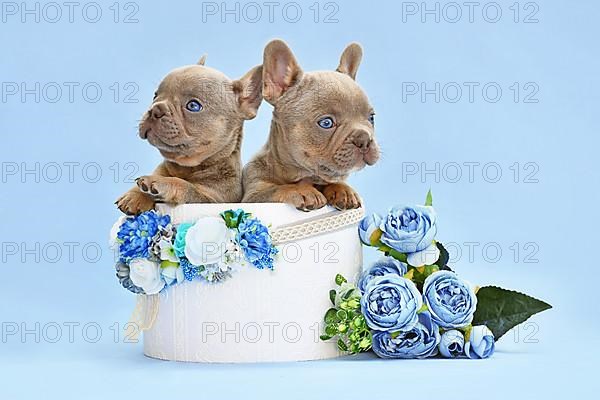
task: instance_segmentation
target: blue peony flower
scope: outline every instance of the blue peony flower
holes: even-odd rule
[[[415,206],[413,207],[395,207],[390,210],[387,215],[381,222],[379,226],[382,232],[381,242],[402,253],[411,253],[423,250],[431,245],[437,232],[436,219],[436,214],[433,208],[429,206]]]
[[[372,240],[372,236],[374,232],[378,229],[382,221],[382,217],[375,213],[374,213],[363,218],[359,224],[358,228],[361,241],[366,245],[372,246],[374,244]]]
[[[431,316],[428,312],[423,312],[418,314],[418,323],[409,330],[397,332],[374,332],[372,347],[374,352],[381,358],[399,358],[403,359],[424,358],[437,355],[437,347],[440,341],[439,327],[432,321]]]
[[[119,255],[121,261],[127,262],[134,258],[149,258],[149,249],[152,245],[153,237],[161,230],[165,229],[170,223],[170,217],[167,215],[161,215],[152,210],[141,213],[134,217],[128,217],[122,224],[117,234],[117,239],[119,243]]]
[[[464,348],[465,342],[463,333],[457,330],[453,329],[444,332],[441,336],[440,344],[438,348],[442,356],[448,358],[455,358],[460,357],[464,355]]]
[[[357,286],[363,294],[367,285],[375,276],[382,276],[389,273],[401,276],[407,273],[407,264],[399,261],[392,257],[386,256],[375,262],[371,267],[370,267],[362,271],[362,272],[358,280]]]
[[[266,226],[261,223],[258,219],[254,218],[247,219],[238,226],[238,232],[236,236],[236,240],[242,251],[246,259],[256,267],[260,269],[268,268],[273,270],[273,257],[278,251],[272,244],[272,239]]]
[[[422,306],[422,300],[421,295],[413,282],[396,274],[387,274],[382,276],[373,277],[366,286],[364,293],[361,299],[361,309],[369,327],[375,330],[384,331],[410,330],[417,322],[417,312]]]
[[[495,342],[493,333],[484,325],[479,325],[472,328],[469,335],[469,340],[465,345],[465,355],[470,358],[474,359],[479,358],[488,358],[494,353],[495,347]]]
[[[473,290],[468,283],[459,278],[454,272],[448,271],[439,271],[430,275],[425,279],[423,287],[423,295],[425,303],[431,313],[433,320],[442,328],[448,329],[465,327],[471,323],[473,318],[477,303],[477,299]]]
[[[185,240],[188,229],[194,224],[191,223],[183,223],[178,225],[174,243],[173,245],[175,254],[180,259],[185,257],[185,248],[186,242]]]

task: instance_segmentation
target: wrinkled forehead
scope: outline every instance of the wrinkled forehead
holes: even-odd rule
[[[351,112],[368,113],[371,109],[370,103],[365,93],[355,81],[345,74],[333,71],[318,71],[316,72],[306,73],[303,78],[302,90],[312,93],[315,104],[321,107],[329,108],[333,112],[343,113],[344,112]]]
[[[195,93],[216,94],[226,91],[231,91],[231,82],[227,76],[220,72],[211,68],[198,65],[193,65],[179,68],[172,71],[163,79],[158,88],[158,92],[162,93],[166,92],[170,94],[177,94],[187,92]]]

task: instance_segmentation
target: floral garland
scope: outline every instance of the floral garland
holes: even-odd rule
[[[320,339],[327,340],[337,337],[338,349],[352,354],[372,350],[380,358],[426,358],[438,355],[448,358],[488,358],[494,353],[496,339],[534,314],[552,308],[549,304],[520,293],[492,286],[474,288],[448,267],[449,256],[443,245],[435,240],[437,232],[437,215],[432,206],[432,197],[429,191],[425,206],[394,207],[383,217],[375,213],[366,217],[359,223],[359,234],[362,242],[383,252],[386,256],[362,271],[355,286],[339,274],[335,280],[337,287],[329,293],[333,306],[325,314],[325,331]]]
[[[136,216],[122,217],[116,222],[111,231],[111,247],[118,252],[118,261],[116,265],[117,276],[122,286],[133,293],[150,295],[158,293],[169,286],[199,279],[211,283],[220,282],[230,277],[233,271],[249,264],[259,269],[273,269],[274,257],[278,251],[273,245],[268,228],[250,214],[239,209],[225,211],[218,217],[202,217],[194,223],[184,223],[174,226],[169,215],[162,215],[153,210],[142,213]]]

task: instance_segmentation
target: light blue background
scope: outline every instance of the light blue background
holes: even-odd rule
[[[139,1],[138,24],[114,23],[111,2],[100,2],[104,14],[98,23],[85,22],[78,7],[72,24],[65,14],[57,24],[11,16],[0,23],[1,50],[0,75],[1,82],[81,83],[71,104],[65,92],[57,103],[10,95],[0,102],[0,157],[4,170],[13,166],[33,168],[36,162],[53,178],[52,162],[62,165],[62,177],[56,184],[34,174],[3,176],[0,187],[1,243],[18,243],[18,255],[3,254],[0,318],[3,323],[25,324],[29,329],[77,321],[73,344],[69,342],[66,328],[58,343],[36,342],[34,335],[8,336],[0,345],[0,399],[48,398],[136,398],[166,396],[175,399],[186,395],[260,398],[355,397],[452,395],[464,398],[555,398],[591,394],[599,388],[596,376],[599,320],[596,288],[598,173],[597,167],[599,90],[598,22],[600,6],[594,1],[538,1],[537,23],[513,22],[512,1],[500,1],[503,15],[497,24],[484,21],[479,5],[470,24],[465,6],[459,22],[433,21],[431,14],[423,24],[419,15],[403,17],[401,1],[338,1],[337,23],[323,23],[325,1],[316,24],[310,2],[302,2],[302,18],[295,24],[282,18],[282,2],[270,23],[264,7],[261,21],[254,23],[209,15],[203,23],[202,2]],[[376,131],[383,150],[382,161],[350,178],[372,212],[398,203],[421,203],[430,187],[440,216],[439,239],[460,244],[462,255],[455,268],[470,281],[484,285],[492,283],[532,294],[553,304],[554,309],[537,316],[516,334],[510,332],[498,343],[496,355],[489,361],[447,361],[389,362],[351,358],[334,361],[268,365],[194,365],[160,362],[142,357],[140,346],[114,343],[111,325],[127,322],[134,298],[119,287],[113,274],[113,259],[106,246],[107,232],[118,214],[112,202],[128,188],[125,163],[135,163],[138,175],[150,172],[160,159],[158,152],[136,136],[137,120],[150,102],[156,85],[171,68],[195,62],[201,54],[208,53],[207,64],[237,78],[262,60],[262,47],[275,36],[288,41],[304,70],[335,69],[343,47],[352,40],[362,43],[365,55],[357,77],[376,109]],[[449,83],[480,82],[472,104],[465,96],[455,103],[414,96],[402,100],[403,82]],[[246,124],[243,156],[246,161],[267,138],[271,107],[263,103],[256,119]],[[27,248],[58,243],[63,252],[55,263],[23,253],[23,242]],[[539,88],[537,103],[514,102],[510,86],[534,82]],[[431,168],[440,162],[440,182],[432,175],[402,177],[402,170],[415,165]],[[104,334],[97,344],[85,342],[80,327],[89,321],[101,325]],[[504,92],[496,104],[483,100],[480,88],[487,82],[497,82]],[[81,86],[96,81],[104,91],[96,104],[82,99]],[[480,166],[496,162],[503,174],[497,184],[484,180]],[[94,262],[85,262],[80,249],[91,242],[90,258],[99,243],[103,255]],[[122,101],[127,82],[139,86],[135,104]],[[481,253],[485,243],[503,251],[495,264]],[[525,163],[534,163],[536,183],[524,183]],[[94,184],[95,164],[82,177],[82,166],[97,162],[103,175]],[[481,163],[470,183],[464,162]],[[460,182],[450,183],[455,163],[463,167]],[[78,242],[72,261],[66,253],[64,242]],[[118,81],[122,93],[116,103],[109,87]],[[466,242],[478,242],[473,258],[469,260]],[[521,172],[517,184],[510,166],[518,161]],[[68,176],[68,162],[77,162],[72,183]],[[533,9],[520,2],[520,20]],[[531,249],[537,249],[532,263],[524,262]],[[515,261],[513,242],[522,250]],[[376,254],[365,252],[368,261]]]

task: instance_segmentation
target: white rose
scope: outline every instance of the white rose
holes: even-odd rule
[[[194,265],[202,265],[213,264],[223,260],[227,247],[227,243],[230,238],[230,233],[222,218],[212,217],[205,217],[198,220],[193,226],[188,229],[185,239],[185,247],[184,252],[189,261]]]
[[[129,265],[130,269],[130,278],[134,285],[142,288],[146,294],[150,295],[158,293],[164,288],[165,284],[161,277],[160,265],[158,263],[145,259],[138,258],[131,261]]]
[[[440,255],[440,251],[436,245],[437,244],[432,243],[431,245],[424,249],[420,251],[407,254],[407,261],[411,266],[416,267],[420,267],[426,265],[433,265],[438,259]]]
[[[119,244],[117,241],[117,235],[119,231],[121,226],[125,220],[127,216],[121,216],[114,224],[111,229],[110,231],[109,240],[109,245],[112,250],[118,250],[118,246]]]

